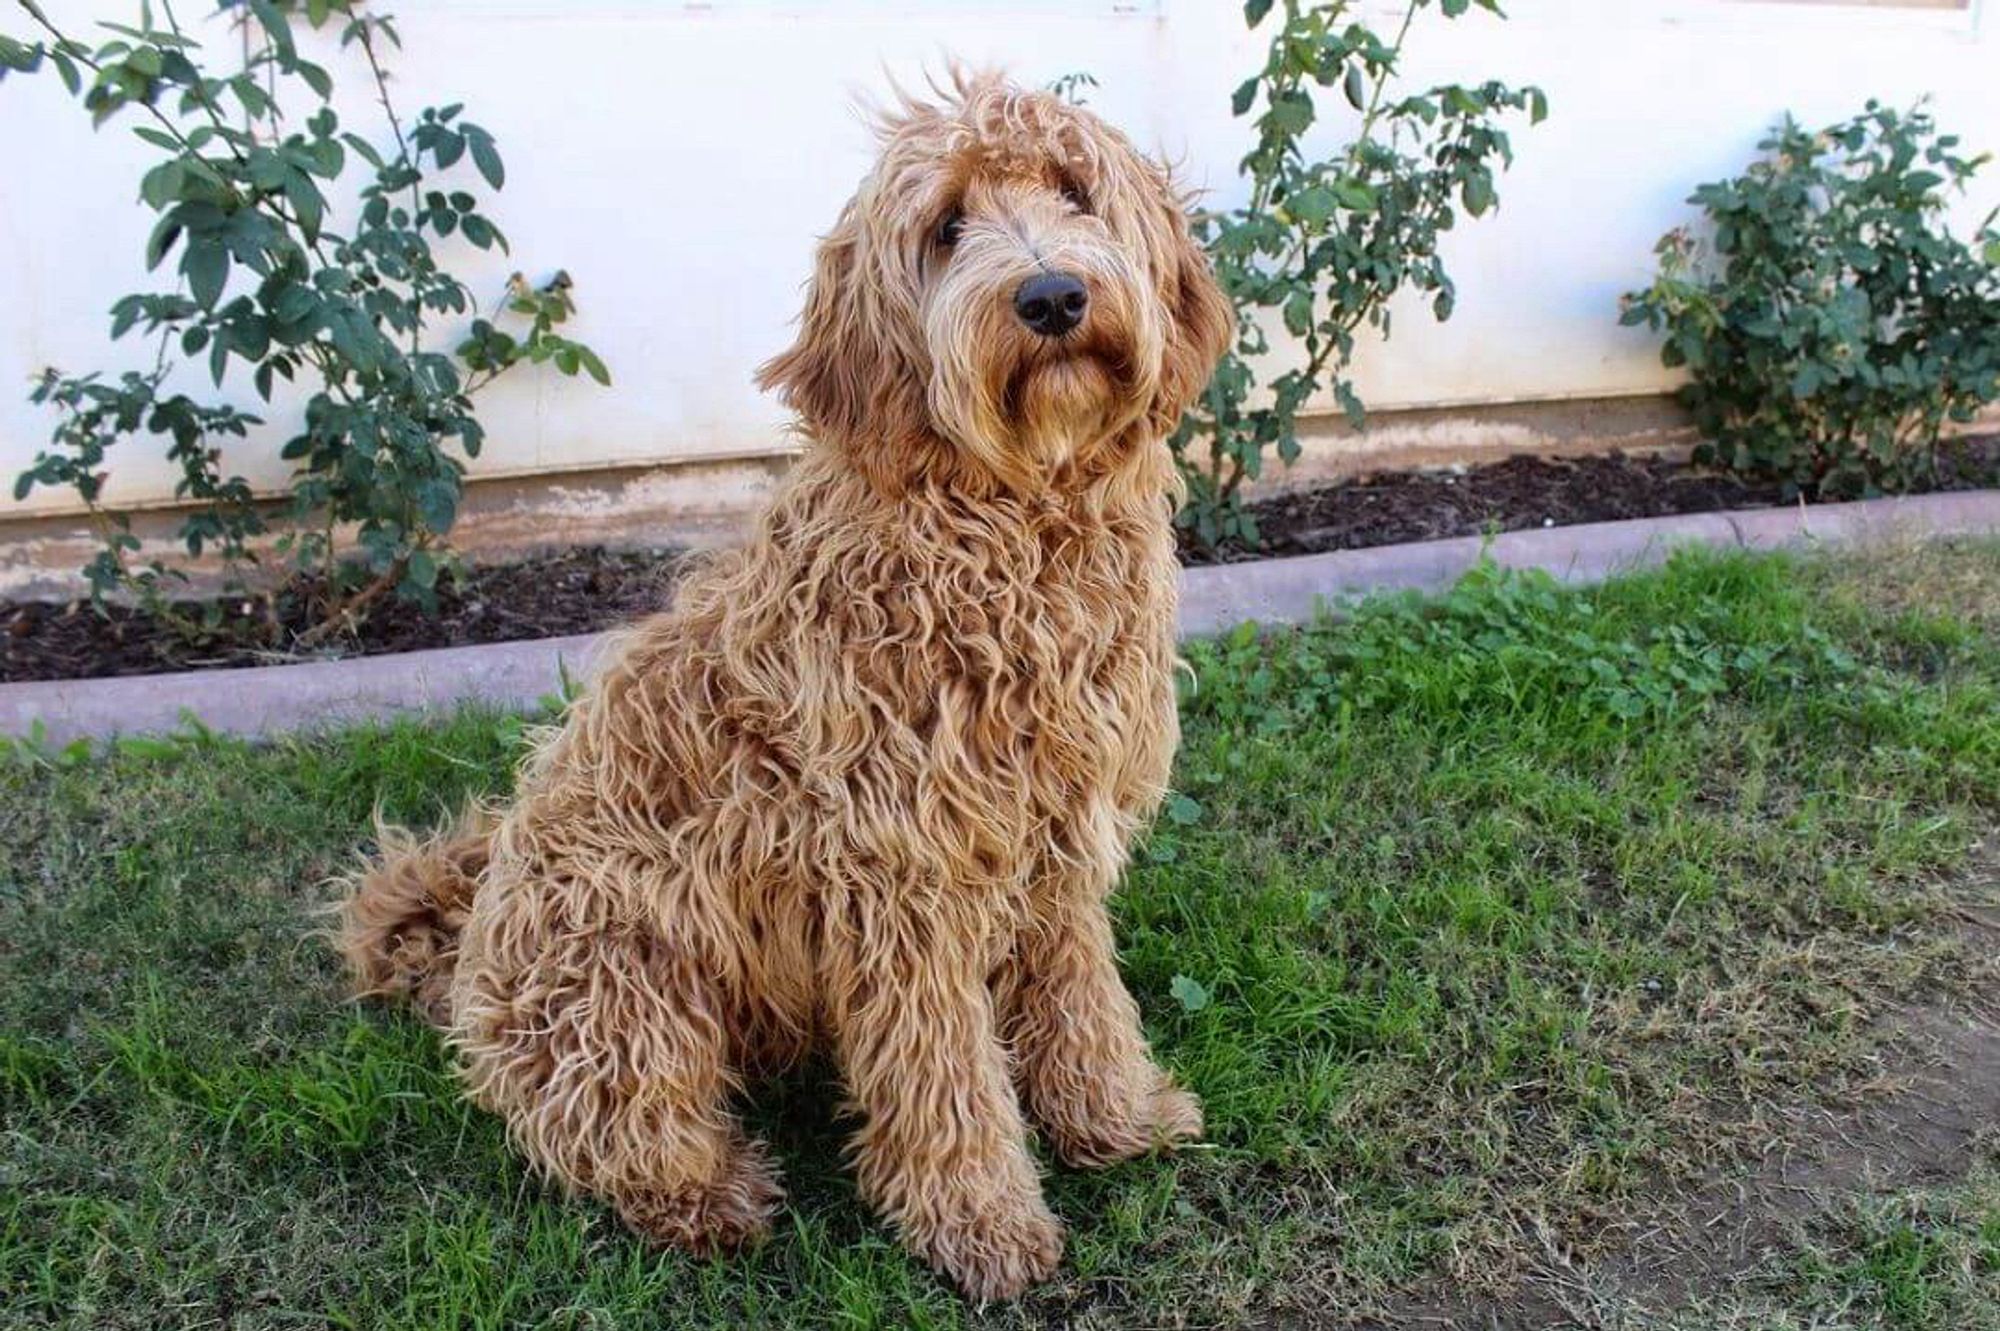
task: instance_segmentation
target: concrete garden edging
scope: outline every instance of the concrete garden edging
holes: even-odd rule
[[[1214,634],[1249,619],[1278,624],[1307,621],[1321,605],[1372,591],[1446,588],[1487,554],[1503,567],[1542,569],[1565,582],[1587,582],[1661,562],[1678,545],[1768,550],[1803,543],[1852,545],[1887,539],[2000,534],[2000,491],[1991,490],[1834,504],[1656,518],[1509,532],[1490,539],[1473,537],[1191,569],[1183,571],[1181,636]],[[239,735],[273,734],[399,714],[439,713],[471,701],[502,708],[526,708],[557,691],[562,676],[586,677],[603,635],[577,636],[282,665],[99,679],[0,684],[0,735],[28,735],[39,722],[47,742],[174,731],[190,713],[213,731]]]

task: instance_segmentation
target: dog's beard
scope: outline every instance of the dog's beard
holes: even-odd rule
[[[1088,465],[1134,425],[1157,380],[1160,336],[1128,293],[1093,297],[1092,318],[1076,333],[1052,340],[1027,331],[1000,300],[987,301],[979,319],[934,319],[931,406],[941,432],[1009,486],[1023,490],[1047,483],[1062,471]]]
[[[1119,366],[1101,352],[1082,346],[1072,347],[1052,344],[1024,358],[1011,374],[1003,399],[1003,420],[1026,451],[1049,469],[1068,465],[1109,432],[1119,414],[1118,405],[1130,395],[1128,376],[1118,373]]]

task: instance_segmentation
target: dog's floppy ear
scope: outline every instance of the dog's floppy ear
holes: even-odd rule
[[[801,417],[816,439],[845,448],[879,485],[891,483],[893,454],[922,436],[925,426],[922,372],[910,366],[895,339],[897,321],[886,313],[882,282],[871,279],[862,245],[859,200],[847,204],[833,230],[820,242],[795,345],[759,368],[758,386],[772,390]]]
[[[1163,368],[1153,413],[1157,433],[1170,433],[1207,384],[1237,329],[1236,312],[1217,282],[1207,255],[1195,242],[1178,195],[1167,185],[1164,190],[1168,216],[1162,229],[1164,254],[1156,261],[1162,263],[1161,287],[1168,318]]]

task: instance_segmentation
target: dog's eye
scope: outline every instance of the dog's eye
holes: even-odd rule
[[[938,224],[935,233],[935,241],[940,247],[950,248],[956,245],[960,238],[964,221],[962,211],[955,208],[946,214]]]
[[[1089,216],[1092,212],[1090,198],[1086,191],[1073,180],[1065,178],[1061,185],[1062,196],[1078,213]]]

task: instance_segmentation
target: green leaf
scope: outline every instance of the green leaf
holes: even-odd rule
[[[1244,7],[1244,13],[1246,25],[1251,28],[1257,27],[1268,14],[1272,8],[1273,0],[1246,0]]]
[[[1203,816],[1204,810],[1198,802],[1183,794],[1176,792],[1169,795],[1164,806],[1164,813],[1168,820],[1176,825],[1187,826],[1198,823]]]
[[[295,57],[295,45],[288,22],[280,11],[268,0],[248,0],[249,7],[268,34],[273,45],[282,59],[289,61]]]
[[[213,309],[226,283],[229,267],[229,256],[222,243],[210,237],[204,237],[199,241],[190,243],[183,255],[181,270],[188,280],[192,296],[202,308]]]
[[[1369,211],[1377,206],[1378,196],[1374,189],[1359,181],[1344,177],[1334,181],[1330,187],[1341,206],[1353,211]]]
[[[305,61],[298,61],[294,67],[294,72],[324,101],[331,97],[332,83],[330,76],[321,66]]]
[[[260,148],[249,153],[245,163],[246,173],[251,183],[261,190],[274,191],[282,188],[291,169],[285,158],[275,151]]]
[[[1314,185],[1286,199],[1286,210],[1300,220],[1310,223],[1322,223],[1329,219],[1339,205],[1335,192],[1326,186]]]
[[[351,132],[342,132],[340,137],[343,142],[374,169],[380,171],[384,165],[384,160],[378,151],[363,138]]]
[[[298,323],[312,316],[319,308],[320,298],[309,287],[296,283],[289,283],[281,288],[270,300],[270,308],[279,320],[286,323]]]
[[[1171,980],[1169,988],[1171,996],[1177,1000],[1183,1010],[1188,1013],[1199,1012],[1210,1006],[1212,999],[1210,991],[1199,982],[1184,974],[1176,974]]]
[[[149,271],[155,269],[173,247],[182,233],[180,225],[170,217],[161,219],[149,236],[145,251],[146,266]]]
[[[1496,201],[1491,176],[1483,170],[1467,176],[1462,189],[1462,199],[1467,210],[1475,217],[1479,217],[1491,209]]]
[[[1271,104],[1266,116],[1272,126],[1284,133],[1295,137],[1310,127],[1316,114],[1309,94],[1295,90],[1280,94]]]
[[[308,175],[301,171],[293,170],[286,175],[283,192],[298,217],[300,226],[308,241],[316,239],[319,233],[324,211],[324,197]]]
[[[418,516],[429,531],[440,535],[449,531],[455,520],[458,498],[455,488],[449,481],[439,479],[426,482],[417,493]]]
[[[442,131],[433,138],[433,152],[438,169],[446,169],[455,164],[462,155],[466,147],[464,138],[456,132]]]
[[[186,182],[186,173],[183,162],[177,158],[160,163],[151,169],[142,177],[139,193],[142,201],[158,212],[180,197]]]
[[[497,190],[504,185],[505,175],[504,166],[491,137],[483,131],[467,125],[465,130],[467,143],[476,168],[490,187]]]
[[[37,70],[45,50],[39,43],[31,46],[0,33],[0,75],[9,70],[24,73],[32,73]]]
[[[1283,321],[1288,331],[1295,337],[1305,337],[1313,328],[1314,301],[1312,289],[1300,289],[1292,292],[1285,301],[1282,308]]]
[[[1366,86],[1361,65],[1357,62],[1349,64],[1343,80],[1343,92],[1351,106],[1358,111],[1366,110]]]
[[[610,386],[611,380],[608,369],[595,352],[578,344],[577,351],[585,371],[600,385]]]
[[[1234,92],[1231,99],[1232,113],[1238,116],[1245,114],[1253,104],[1259,87],[1259,80],[1254,77],[1244,81]]]
[[[429,589],[435,585],[439,570],[436,558],[429,550],[419,549],[411,552],[406,568],[406,575],[410,582],[420,588]]]

